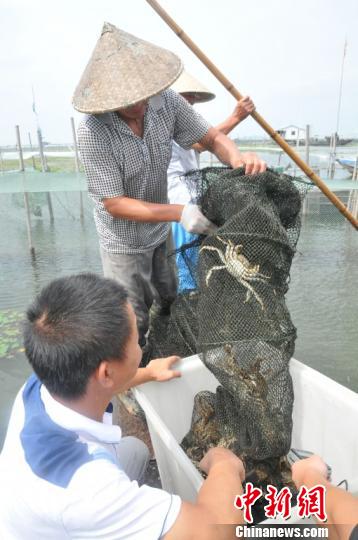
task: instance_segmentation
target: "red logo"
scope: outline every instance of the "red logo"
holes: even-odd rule
[[[248,482],[245,488],[245,492],[241,495],[236,496],[234,504],[237,509],[243,510],[244,518],[247,523],[252,523],[253,521],[252,513],[251,508],[255,503],[263,494],[261,489],[254,487],[252,483]]]
[[[309,489],[302,485],[297,497],[298,517],[305,518],[315,515],[320,521],[326,521],[327,517],[325,509],[325,487],[320,484]],[[265,515],[268,518],[275,518],[280,517],[285,520],[290,517],[292,506],[291,507],[292,494],[287,486],[279,490],[274,486],[268,484],[265,498],[267,502],[264,507]],[[263,496],[262,490],[253,486],[252,482],[248,482],[242,495],[236,496],[234,503],[236,508],[243,511],[245,521],[250,524],[253,523],[252,507],[259,498]]]
[[[275,487],[271,485],[268,485],[267,488],[268,493],[265,495],[265,499],[269,502],[265,506],[265,514],[267,518],[277,518],[280,514],[283,519],[290,518],[292,493],[290,491],[288,487],[283,487],[280,491]]]
[[[325,487],[321,485],[318,485],[309,489],[304,486],[302,486],[299,492],[297,500],[298,510],[298,514],[300,518],[308,517],[314,514],[321,521],[327,521],[327,516],[325,510]]]

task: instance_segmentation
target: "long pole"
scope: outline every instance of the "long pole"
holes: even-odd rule
[[[306,129],[305,146],[305,157],[307,165],[309,165],[310,155],[310,125],[306,125]]]
[[[41,129],[38,127],[37,131],[39,148],[41,161],[42,171],[43,173],[48,172],[48,168],[47,164],[43,150],[43,145]],[[46,192],[46,196],[49,213],[51,223],[52,222],[54,221],[53,207],[52,204],[51,196],[49,192]]]
[[[24,194],[24,202],[26,214],[26,219],[27,231],[29,248],[31,256],[34,257],[35,255],[35,249],[33,243],[32,237],[31,222],[31,217],[29,205],[28,193],[24,191],[23,196]]]
[[[346,218],[358,231],[358,220],[349,212],[347,208],[342,202],[327,186],[322,180],[304,161],[293,149],[266,121],[256,110],[251,115],[256,121],[270,136],[289,156],[300,168],[317,186]],[[160,5],[156,0],[146,0],[158,14],[178,36],[206,66],[211,72],[233,96],[237,101],[242,99],[242,95],[224,75],[190,38],[176,23]]]
[[[33,153],[33,148],[32,143],[31,136],[30,132],[28,132],[28,136],[29,140],[30,148],[32,155],[32,159],[33,167],[34,171],[36,168],[35,161]]]
[[[41,164],[43,173],[44,172],[48,172],[48,167],[46,157],[44,153],[43,142],[41,129],[39,126],[37,129],[37,133],[39,149]]]
[[[25,190],[23,194],[24,198],[24,203],[26,215],[26,221],[29,249],[31,256],[35,257],[35,250],[33,245],[31,225],[31,217],[29,205],[28,193]],[[18,149],[19,151],[20,171],[25,171],[21,142],[20,131],[18,124],[15,127],[17,142]]]
[[[16,125],[15,128],[16,133],[17,145],[19,153],[19,157],[20,171],[25,171],[24,162],[20,134],[20,130],[18,125]]]

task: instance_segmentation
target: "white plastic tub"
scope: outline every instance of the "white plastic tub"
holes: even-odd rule
[[[290,369],[293,380],[295,396],[293,415],[293,432],[292,447],[312,451],[321,455],[332,467],[332,480],[338,482],[345,478],[351,484],[358,475],[358,395],[314,370],[293,359],[290,364]],[[178,365],[183,377],[164,383],[148,383],[135,389],[135,395],[145,412],[161,478],[163,488],[172,493],[176,493],[186,500],[194,501],[203,481],[201,476],[178,444],[190,429],[194,397],[201,389],[214,391],[219,383],[213,375],[203,364],[197,355],[181,360]]]

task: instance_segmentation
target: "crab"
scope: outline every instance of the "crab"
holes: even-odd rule
[[[249,395],[262,401],[266,402],[268,391],[267,381],[260,371],[263,362],[263,358],[257,358],[250,368],[244,369],[239,367],[235,358],[232,346],[228,344],[224,345],[226,368],[228,368],[228,373],[234,378],[244,383],[247,388]]]
[[[226,246],[225,251],[213,246],[204,246],[200,248],[200,252],[205,251],[212,251],[217,253],[222,261],[223,265],[213,266],[206,275],[206,285],[208,286],[211,275],[215,271],[225,269],[243,286],[247,289],[245,304],[253,296],[260,305],[262,310],[264,310],[264,305],[262,300],[253,287],[249,282],[259,282],[264,283],[271,278],[270,277],[261,273],[259,264],[251,264],[246,257],[242,253],[244,247],[240,244],[236,245],[230,240],[224,240],[217,235],[217,239]]]

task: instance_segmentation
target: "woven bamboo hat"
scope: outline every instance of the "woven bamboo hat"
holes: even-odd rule
[[[185,93],[196,94],[196,103],[201,103],[209,101],[215,98],[215,94],[211,92],[202,84],[185,70],[184,70],[171,87],[174,90],[178,93]]]
[[[99,113],[112,111],[133,105],[154,95],[170,86],[177,78],[183,69],[181,61],[176,55],[167,50],[140,39],[117,28],[109,23],[105,23],[100,37],[73,96],[73,105],[76,110],[86,113]]]

